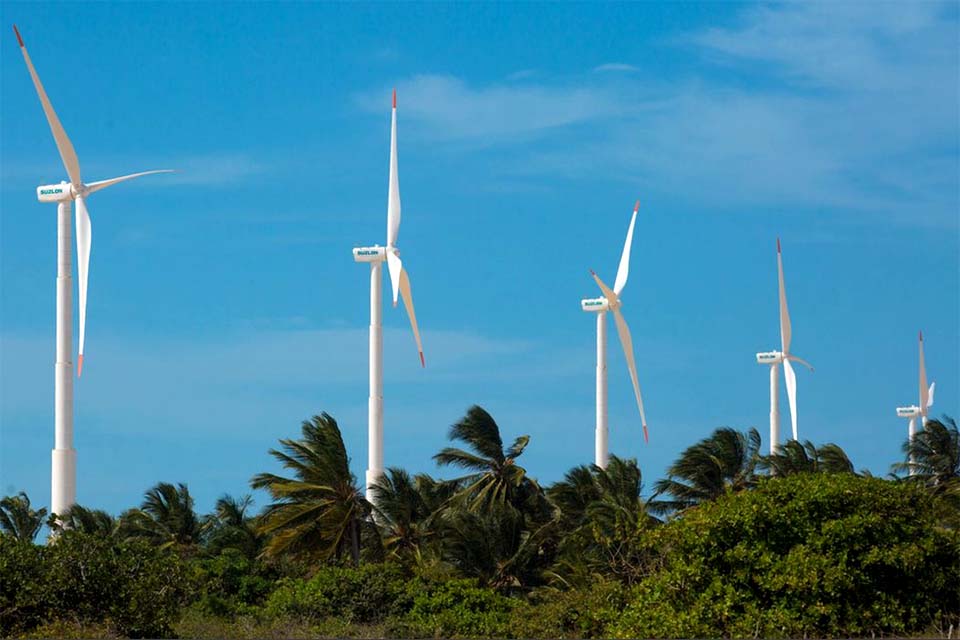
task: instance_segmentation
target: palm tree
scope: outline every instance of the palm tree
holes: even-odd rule
[[[649,528],[660,522],[647,512],[654,506],[642,499],[642,474],[635,459],[624,459],[611,455],[606,469],[593,465],[576,467],[546,492],[548,496],[559,512],[559,521],[564,532],[560,561],[552,573],[554,579],[568,587],[574,582],[589,582],[594,575],[614,576],[630,584],[638,578],[646,558],[639,550],[639,544]]]
[[[104,537],[110,537],[117,534],[119,526],[118,520],[105,511],[97,509],[90,509],[74,503],[64,514],[50,519],[50,525],[53,530],[59,533],[67,530],[78,531],[89,534]]]
[[[322,414],[302,423],[302,439],[280,439],[282,451],[272,449],[268,452],[285,467],[293,472],[294,479],[262,472],[251,479],[253,489],[268,489],[274,501],[263,512],[258,532],[269,535],[264,551],[267,556],[274,557],[287,552],[321,559],[340,558],[346,551],[355,564],[359,563],[360,553],[361,529],[368,525],[371,509],[349,468],[349,461],[337,422],[327,413]]]
[[[201,542],[203,530],[199,519],[194,509],[194,502],[186,484],[180,483],[178,485],[162,482],[147,490],[140,508],[128,511],[121,516],[120,533],[126,536],[147,538],[152,542],[162,548],[176,547],[185,552],[191,551]]]
[[[452,426],[448,438],[453,441],[458,440],[465,442],[470,451],[454,447],[446,447],[433,457],[440,466],[455,466],[472,472],[456,481],[463,487],[457,492],[457,499],[465,502],[471,510],[477,511],[487,509],[494,505],[508,505],[520,509],[542,492],[534,480],[528,477],[524,468],[516,464],[516,460],[523,452],[529,442],[529,436],[519,436],[508,449],[504,450],[499,428],[491,415],[479,406],[472,406],[464,417]]]
[[[247,514],[253,503],[252,496],[246,495],[238,499],[225,494],[217,500],[213,513],[205,517],[202,525],[204,530],[207,552],[216,555],[226,548],[237,548],[247,557],[253,559],[259,553],[262,540],[256,529],[255,518]]]
[[[800,473],[854,473],[854,466],[842,448],[835,444],[828,443],[818,448],[808,440],[802,443],[796,440],[789,440],[774,453],[768,456],[761,456],[758,467],[769,470],[772,476],[785,476]]]
[[[35,538],[43,524],[47,513],[47,508],[32,509],[30,500],[25,492],[21,492],[17,495],[4,497],[0,502],[0,530],[5,535],[9,535],[21,541],[32,542]]]
[[[423,555],[428,542],[435,538],[436,532],[434,515],[458,489],[457,483],[439,482],[424,473],[412,477],[404,469],[390,468],[372,487],[375,499],[376,522],[380,530],[383,544],[388,555],[407,563],[415,564],[422,567],[424,563]]]
[[[534,524],[530,529],[524,525],[528,522],[520,512],[507,504],[491,503],[484,511],[473,511],[460,504],[451,505],[439,514],[438,535],[441,557],[457,574],[478,579],[482,584],[499,589],[511,589],[531,586],[542,582],[542,574],[552,561],[556,524],[553,520]]]
[[[912,440],[908,439],[902,447],[908,461],[894,464],[894,471],[903,472],[915,471],[909,479],[922,483],[931,488],[938,494],[960,493],[960,432],[954,419],[944,416],[943,421],[931,419],[915,435]],[[914,462],[908,462],[912,458]]]
[[[668,469],[668,478],[660,480],[655,484],[655,495],[671,495],[673,500],[658,501],[655,508],[660,512],[684,509],[706,501],[712,500],[730,491],[735,492],[752,487],[756,481],[755,470],[759,460],[760,436],[755,427],[744,433],[725,427],[716,430],[711,436],[686,449]]]

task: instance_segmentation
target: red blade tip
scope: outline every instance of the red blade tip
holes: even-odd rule
[[[780,253],[781,253],[781,249],[780,240],[778,236],[777,241],[777,252]]]
[[[640,205],[640,201],[638,199],[635,204],[634,211],[635,214],[638,210]]]
[[[395,110],[397,106],[397,95],[395,87],[393,90],[392,101],[392,105]]]
[[[919,341],[922,342],[923,340],[922,330],[920,330],[919,333]]]
[[[419,356],[421,361],[421,364],[422,368],[425,368],[425,361],[423,351],[419,352]]]
[[[82,376],[83,356],[81,353],[78,357],[78,377]]]
[[[649,443],[648,432],[647,425],[643,424],[643,430],[645,443]]]
[[[596,276],[596,274],[594,270],[590,269],[589,271],[592,276]]]
[[[13,29],[16,35],[18,42],[19,45],[22,49],[24,46],[24,44],[20,34],[16,26],[17,25],[13,25]]]

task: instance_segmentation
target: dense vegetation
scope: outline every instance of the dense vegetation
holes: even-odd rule
[[[637,461],[612,456],[607,467],[577,466],[552,486],[542,487],[520,465],[530,438],[521,435],[505,446],[498,424],[482,408],[474,407],[450,429],[451,445],[434,456],[437,464],[463,472],[451,481],[389,468],[370,505],[352,473],[337,423],[325,413],[303,423],[299,438],[285,439],[269,454],[282,464],[285,474],[256,474],[250,486],[268,491],[271,502],[254,514],[250,498],[222,497],[211,514],[197,515],[187,486],[161,483],[148,490],[141,505],[116,517],[80,506],[50,517],[21,494],[0,500],[0,635],[15,637],[317,637],[322,636],[385,637],[816,637],[937,634],[960,624],[960,436],[953,420],[931,421],[904,448],[905,460],[887,480],[859,473],[837,445],[788,442],[773,456],[762,456],[759,433],[723,428],[685,450],[646,499]],[[44,546],[33,542],[45,521],[56,535]]]

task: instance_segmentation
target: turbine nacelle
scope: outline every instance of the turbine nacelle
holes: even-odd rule
[[[364,262],[368,263],[383,262],[387,259],[387,247],[373,246],[375,247],[362,247],[353,249],[353,254],[355,262]]]
[[[784,360],[783,353],[778,351],[772,351],[770,352],[763,352],[755,354],[758,364],[770,365],[780,364]]]
[[[907,407],[897,407],[896,410],[897,416],[900,418],[913,419],[921,416],[921,411],[920,407],[916,406],[911,406]]]
[[[596,313],[608,311],[611,308],[608,300],[604,297],[589,299],[581,299],[581,307],[584,312],[592,312]]]
[[[37,197],[40,202],[47,203],[56,203],[73,200],[76,196],[75,190],[71,184],[67,182],[63,182],[53,185],[45,185],[37,187]]]

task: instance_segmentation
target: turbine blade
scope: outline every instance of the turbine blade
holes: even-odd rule
[[[592,269],[590,272],[600,288],[603,294],[610,304],[612,305],[617,302],[619,298],[616,293],[609,288]]]
[[[791,416],[793,439],[798,441],[797,392],[797,386],[796,375],[789,359],[785,358],[783,361],[784,371],[784,376],[786,385]]]
[[[72,184],[79,189],[82,185],[79,162],[72,144],[59,120],[40,80],[17,28],[13,26],[16,34],[20,48],[39,98],[65,168]]]
[[[644,432],[644,440],[648,443],[648,432],[643,403],[639,385],[634,357],[632,339],[626,322],[619,310],[615,309],[613,312],[615,321],[621,344],[623,348],[636,398]]]
[[[806,361],[796,356],[790,354],[785,357],[789,360],[795,361],[807,367],[811,372],[814,371],[814,367]]]
[[[77,197],[75,201],[76,207],[76,233],[78,264],[79,305],[79,339],[78,378],[81,374],[83,361],[85,337],[86,308],[88,281],[88,271],[91,246],[92,231],[90,218],[83,197]]]
[[[417,347],[422,367],[425,367],[424,354],[417,322],[414,307],[409,278],[406,270],[401,269],[399,277],[399,291],[404,303],[413,332]]]
[[[401,259],[392,250],[388,249],[386,254],[388,270],[392,287],[392,298],[394,307],[397,305],[401,276],[403,269]]]
[[[779,237],[777,240],[777,252],[779,295],[780,323],[782,346],[782,352],[788,355],[791,339],[791,326],[786,296],[782,257]]]
[[[89,194],[121,182],[148,175],[154,174],[175,172],[175,170],[151,170],[122,176],[105,180],[93,182],[87,185],[86,192]]]
[[[388,247],[394,246],[397,241],[401,217],[401,205],[399,189],[397,149],[397,125],[396,90],[394,90],[391,126],[391,137],[389,179],[387,242]],[[396,305],[396,293],[393,300]]]
[[[933,406],[934,402],[935,382],[930,384],[928,392],[928,398],[926,407],[928,409]]]
[[[627,281],[629,269],[629,263],[635,223],[640,203],[638,199],[635,205],[627,233],[615,281],[614,291],[618,296],[623,289]]]
[[[926,416],[928,408],[928,393],[927,378],[925,368],[925,362],[922,331],[919,334],[919,394],[921,415]]]

